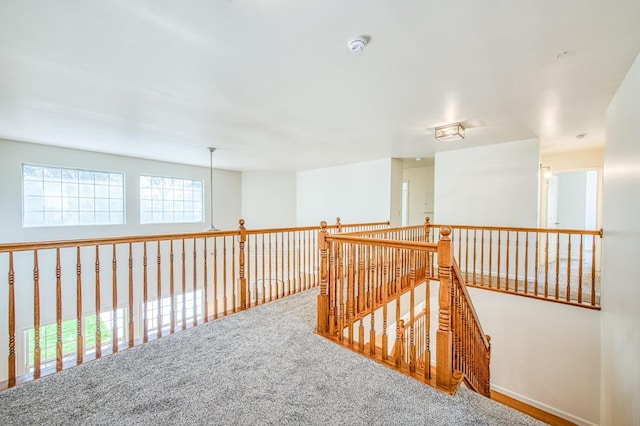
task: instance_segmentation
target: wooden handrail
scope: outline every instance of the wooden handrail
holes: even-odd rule
[[[453,249],[466,285],[560,303],[594,309],[600,309],[600,241],[603,236],[603,230],[585,230],[515,227],[455,225],[451,227]],[[438,225],[425,225],[428,229],[427,235],[432,239],[438,239]]]
[[[603,229],[595,230],[573,229],[541,228],[523,227],[486,226],[467,225],[446,225],[454,229],[477,230],[511,231],[516,232],[530,232],[553,233],[581,235],[590,235],[603,237]],[[432,224],[431,227],[438,228],[444,225]]]
[[[464,378],[472,388],[486,395],[488,391],[488,356],[479,357],[468,353],[477,347],[473,339],[478,339],[485,355],[490,353],[490,344],[483,332],[453,256],[450,227],[440,227],[440,240],[436,243],[396,239],[399,233],[409,238],[417,237],[409,231],[424,228],[418,227],[391,229],[375,232],[329,235],[323,222],[319,237],[321,256],[321,281],[318,299],[318,333],[376,360],[380,361],[449,393],[453,393]],[[439,298],[438,329],[436,335],[436,376],[432,376],[430,363],[429,308],[415,315],[416,292],[424,291],[424,304],[431,303],[429,281],[436,278],[427,274],[432,256],[438,261]],[[389,348],[388,324],[390,320],[397,326],[393,347]],[[413,326],[425,319],[426,323],[419,326],[419,336]],[[364,322],[370,322],[368,339],[364,329]],[[401,319],[401,312],[409,312],[409,321]],[[391,308],[395,314],[395,319],[387,317]],[[428,233],[420,235],[428,241]]]
[[[6,377],[0,377],[0,388],[14,386],[17,382],[39,378],[45,372],[58,371],[162,336],[317,286],[319,281],[318,227],[296,227],[250,230],[242,219],[237,230],[125,236],[71,240],[0,243],[0,269],[7,270],[8,297],[0,298],[0,309],[8,318],[8,344],[0,344],[0,356],[7,360]],[[342,224],[338,223],[324,227],[333,232],[352,229],[388,227],[389,222]],[[69,335],[74,336],[72,345],[67,339]]]

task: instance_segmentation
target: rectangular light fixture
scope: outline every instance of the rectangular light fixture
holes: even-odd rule
[[[442,142],[448,142],[457,140],[465,138],[465,129],[461,122],[435,128],[435,138]]]

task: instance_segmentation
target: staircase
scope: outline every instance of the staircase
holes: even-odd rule
[[[331,235],[326,231],[324,222],[318,240],[320,251],[320,293],[318,297],[318,317],[317,332],[327,338],[361,354],[449,394],[454,394],[462,381],[470,388],[483,395],[490,396],[489,378],[490,343],[481,326],[465,287],[463,278],[452,254],[450,234],[451,228],[441,226],[439,242],[428,242],[429,231],[428,226],[397,228],[349,234]],[[438,287],[437,296],[430,291],[433,284]]]

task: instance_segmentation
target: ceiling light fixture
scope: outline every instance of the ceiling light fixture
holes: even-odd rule
[[[367,38],[364,36],[361,36],[350,39],[347,44],[349,49],[353,55],[356,55],[361,54],[367,44]]]
[[[465,128],[462,123],[456,123],[452,124],[438,127],[435,128],[435,137],[438,141],[443,142],[449,142],[457,140],[464,139],[465,135]]]

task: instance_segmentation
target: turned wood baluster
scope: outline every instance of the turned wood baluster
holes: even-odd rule
[[[9,349],[8,358],[8,387],[13,387],[16,383],[16,362],[15,339],[15,291],[14,287],[15,283],[15,277],[13,252],[9,252],[8,290],[9,291],[8,298],[9,305],[8,308],[8,322],[9,344],[8,351]]]
[[[410,265],[409,268],[410,290],[410,325],[411,323],[409,334],[409,366],[410,372],[414,373],[416,369],[416,361],[415,328],[415,295],[416,273],[416,253],[412,250],[409,256],[409,261]]]
[[[578,276],[578,303],[582,303],[582,284],[583,262],[583,235],[580,235],[579,257]]]
[[[287,265],[286,273],[287,275],[287,281],[286,279],[287,284],[286,286],[288,295],[292,294],[291,277],[291,233],[287,231],[287,257],[286,255]],[[283,274],[284,272],[284,264],[283,266]],[[283,294],[286,292],[283,290]],[[284,278],[283,281],[284,284]]]
[[[222,237],[223,243],[223,257],[222,261],[223,267],[222,281],[223,293],[223,305],[222,314],[226,316],[228,312],[227,313],[228,307],[227,284],[227,237]]]
[[[519,292],[519,233],[520,232],[516,231],[516,247],[515,260],[514,258],[515,264],[515,269],[514,286],[514,290],[516,293]]]
[[[376,351],[375,315],[375,306],[377,290],[376,289],[376,279],[377,273],[376,269],[377,261],[377,248],[373,249],[369,247],[370,272],[368,276],[370,304],[370,325],[369,348],[370,355],[375,355]]]
[[[245,277],[245,244],[247,236],[245,226],[244,228],[245,221],[240,218],[239,225],[239,267],[240,305],[240,310],[245,310],[247,307],[246,299],[247,301],[247,281]]]
[[[174,334],[177,317],[176,319],[175,300],[175,282],[174,259],[174,241],[170,239],[170,251],[169,255],[170,271],[169,275],[170,291],[170,334]]]
[[[401,312],[400,281],[402,277],[401,265],[402,263],[401,253],[400,249],[396,249],[395,252],[396,264],[394,281],[396,290],[395,294],[396,306],[395,313],[396,311],[396,345],[398,353],[394,355],[396,367],[401,365],[403,357],[404,340],[403,342],[404,334],[404,321],[400,319],[401,317]]]
[[[555,263],[556,261],[555,288],[555,299],[557,300],[559,297],[559,279],[560,249],[560,233],[556,233],[556,256]]]
[[[424,325],[424,356],[423,360],[424,366],[424,377],[427,379],[431,379],[431,366],[430,329],[431,310],[430,293],[430,280],[425,280],[425,302]]]
[[[473,273],[472,277],[473,279],[473,283],[476,284],[477,283],[476,274],[477,269],[476,267],[477,255],[476,250],[477,252],[477,241],[476,243],[477,237],[477,231],[475,228],[473,231]]]
[[[500,275],[501,263],[501,232],[502,231],[498,230],[498,236],[497,257],[497,289],[500,289],[501,287],[500,283],[501,279]]]
[[[269,301],[273,301],[273,288],[272,267],[273,263],[272,244],[272,235],[273,234],[269,233],[268,240],[268,248],[269,246],[268,254],[269,264],[268,268],[269,276],[269,288],[270,290]],[[276,275],[277,277],[277,273],[276,271]],[[276,267],[277,269],[277,264]]]
[[[318,236],[318,244],[320,252],[320,292],[317,298],[317,329],[319,333],[326,334],[330,332],[329,299],[328,288],[329,282],[328,243],[326,242],[327,230],[326,228],[327,224],[324,220],[321,224],[321,229]]]
[[[238,297],[236,289],[236,247],[235,238],[231,237],[231,278],[232,300],[232,304],[234,313],[238,311],[238,307],[237,298]],[[225,287],[227,282],[225,278]]]
[[[596,236],[592,236],[592,249],[591,272],[591,305],[595,307],[596,301],[595,302],[596,289],[595,283],[596,269]],[[600,238],[602,238],[602,229],[600,232]]]
[[[396,341],[394,345],[393,352],[394,363],[397,368],[401,367],[403,362],[404,356],[404,341],[405,323],[403,319],[398,319],[396,323]]]
[[[481,263],[480,272],[481,280],[480,285],[484,286],[484,278],[485,274],[484,265],[485,252],[484,245],[485,238],[484,237],[484,229],[482,229],[481,232]]]
[[[213,284],[214,288],[213,290],[214,312],[214,319],[218,319],[218,311],[219,307],[218,298],[218,269],[217,246],[217,242],[218,238],[214,237],[213,240],[214,246],[213,251],[214,249],[213,260]]]
[[[545,278],[544,285],[544,296],[548,298],[548,285],[549,263],[549,239],[550,235],[547,231],[546,233],[545,246],[545,257],[544,274]]]
[[[184,237],[181,241],[181,295],[180,295],[182,302],[182,317],[181,326],[182,330],[186,330],[186,259],[185,240]],[[160,304],[160,300],[158,300],[158,304]]]
[[[203,240],[203,250],[204,254],[203,271],[203,287],[204,297],[203,301],[204,307],[204,319],[203,317],[205,323],[209,321],[209,304],[208,281],[208,258],[207,239],[206,236]]]
[[[493,232],[491,229],[489,232],[489,257],[488,261],[489,265],[488,272],[489,283],[489,287],[493,287],[493,282],[492,278],[493,274],[493,266],[492,262],[493,248]]]
[[[143,243],[143,342],[146,343],[148,342],[148,268],[147,243],[145,240]]]
[[[348,341],[350,346],[353,345],[354,339],[353,321],[354,315],[354,292],[355,276],[354,253],[354,245],[349,243],[346,247],[347,263],[347,295],[346,318],[348,326]]]
[[[536,232],[535,251],[535,284],[534,293],[537,297],[538,293],[538,291],[539,277],[538,279],[539,271],[539,232]]]
[[[271,261],[274,262],[275,285],[275,298],[278,299],[280,293],[279,289],[278,276],[278,269],[279,271],[278,264],[279,255],[278,246],[278,235],[277,232],[274,236],[275,244],[275,257],[276,258]]]
[[[129,301],[128,312],[129,320],[128,318],[129,326],[129,340],[128,344],[129,348],[134,347],[135,338],[134,315],[134,303],[133,270],[133,255],[132,244],[131,241],[128,245],[128,252],[129,256],[128,261],[128,293]]]
[[[262,265],[261,271],[262,275],[262,303],[266,303],[266,299],[265,272],[266,271],[265,264],[265,241],[264,234],[262,234],[261,239],[262,245],[261,243]]]
[[[198,323],[197,300],[198,302],[197,291],[197,240],[194,236],[193,241],[193,284],[192,289],[193,287],[192,300],[192,309],[193,315],[192,326],[196,327]]]
[[[439,294],[439,304],[438,327],[436,335],[436,385],[440,388],[448,391],[452,389],[453,357],[453,338],[451,326],[452,273],[452,264],[451,241],[449,237],[451,233],[451,228],[443,225],[440,229],[440,239],[438,243],[438,256],[440,285]]]
[[[62,333],[62,292],[61,269],[60,248],[56,248],[56,371],[61,371],[63,367],[63,356]]]
[[[468,275],[469,255],[469,230],[467,227],[465,234],[465,282],[468,282]]]
[[[82,302],[82,282],[81,271],[82,273],[80,246],[76,247],[76,344],[77,348],[76,353],[76,362],[78,366],[83,363],[84,348],[83,329],[82,321],[83,317]],[[39,307],[34,306],[34,309],[39,309]]]
[[[524,279],[524,293],[528,295],[528,272],[529,260],[528,262],[529,256],[529,232],[526,232],[525,245],[525,263],[524,268],[525,266]]]
[[[162,337],[163,327],[163,313],[162,290],[162,283],[161,276],[162,278],[161,263],[161,243],[159,239],[156,245],[157,249],[156,258],[156,275],[157,293],[156,298],[157,302],[156,305],[157,327],[157,331],[156,335],[158,339]]]
[[[254,283],[255,293],[255,305],[258,305],[260,302],[259,298],[258,283],[258,268],[259,264],[258,257],[258,235],[254,235],[254,279],[255,285]],[[264,273],[262,276],[264,281]],[[264,298],[264,290],[262,293]]]
[[[567,256],[567,273],[566,294],[566,301],[570,301],[571,299],[571,288],[570,284],[571,274],[571,236],[569,233],[567,236],[568,240],[568,244],[567,249],[568,249]]]
[[[337,243],[335,246],[335,250],[337,257],[337,278],[338,290],[336,299],[338,311],[338,336],[341,343],[344,339],[345,309],[345,304],[344,297],[345,293],[344,272],[344,249],[342,243]]]
[[[112,353],[118,352],[118,336],[117,313],[118,307],[117,294],[117,261],[116,246],[114,243],[112,246]]]
[[[336,271],[337,243],[330,243],[328,246],[328,275],[329,307],[329,332],[332,337],[336,337],[336,329],[338,313],[336,312],[337,308],[337,289],[338,281]]]
[[[387,331],[388,323],[387,314],[388,306],[387,308],[388,286],[388,249],[385,247],[381,248],[383,265],[382,272],[382,293],[383,315],[382,340],[382,359],[386,361],[388,358],[388,338]]]
[[[358,305],[357,312],[360,313],[364,312],[365,308],[365,288],[364,290],[365,282],[365,265],[364,248],[360,246],[358,249],[358,294],[357,299]]]
[[[40,377],[41,373],[41,353],[40,330],[40,281],[39,260],[38,251],[34,249],[34,269],[33,273],[34,287],[34,357],[34,378],[36,379]]]
[[[506,251],[505,255],[506,259],[505,261],[506,265],[505,286],[506,291],[509,291],[509,274],[510,258],[509,253],[510,255],[510,231],[507,230],[506,233],[507,237],[506,244]]]

